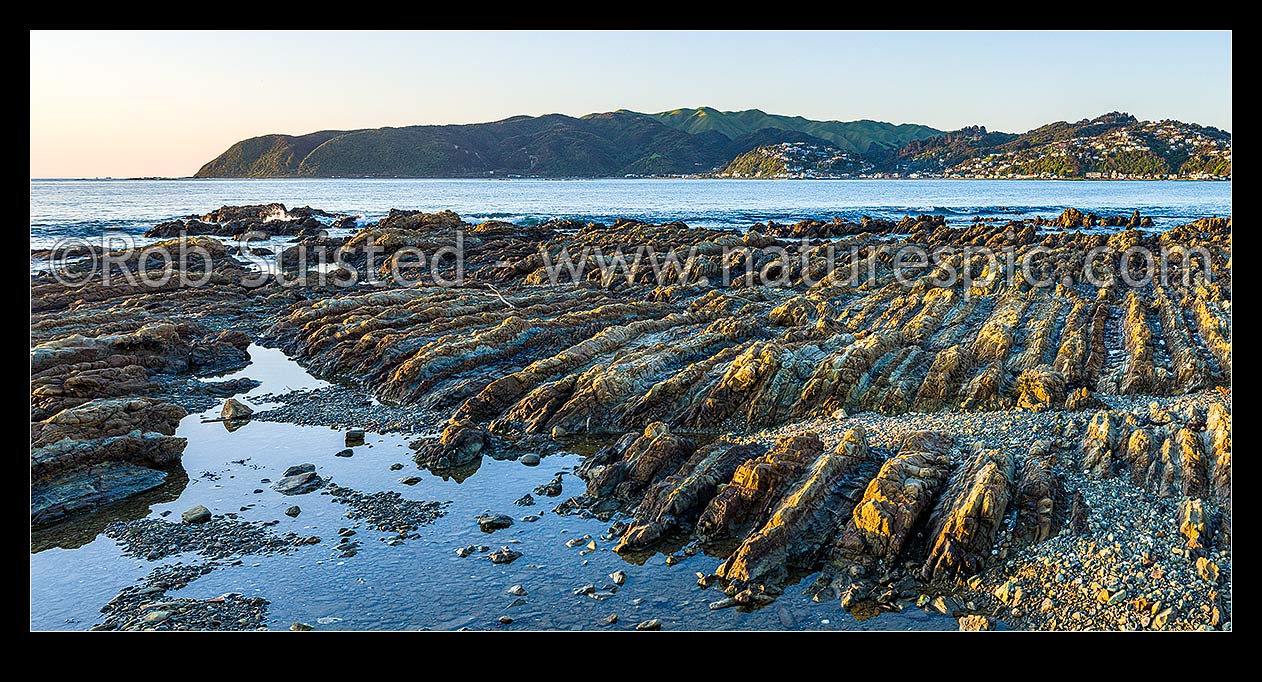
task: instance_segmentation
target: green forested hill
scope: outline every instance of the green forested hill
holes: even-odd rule
[[[895,149],[908,140],[938,133],[932,128],[910,125],[897,126],[872,121],[822,122],[795,117],[769,115],[757,110],[727,113],[705,108],[691,111],[690,117],[676,117],[670,112],[653,115],[627,111],[592,114],[579,118],[560,115],[521,116],[484,124],[406,127],[322,132],[299,136],[268,135],[239,142],[200,169],[196,177],[387,177],[590,176],[706,174],[722,167],[735,157],[758,146],[805,139],[822,139],[848,152],[879,148]]]
[[[1120,112],[1074,123],[1057,122],[1020,134],[994,132],[975,126],[945,133],[925,126],[864,121],[816,121],[755,111],[723,112],[704,107],[651,114],[623,111],[593,114],[578,118],[563,115],[519,116],[490,123],[328,131],[299,135],[271,134],[240,141],[199,169],[195,177],[595,177],[723,174],[739,177],[851,176],[890,173],[958,177],[1230,176],[1231,135],[1221,130],[1175,121],[1143,122]]]
[[[716,133],[693,135],[663,125],[639,114],[614,113],[578,118],[565,116],[515,117],[494,123],[330,131],[301,136],[269,135],[240,142],[199,170],[196,177],[487,177],[517,175],[556,176],[612,176],[630,174],[685,174],[706,172],[730,159],[733,140]]]
[[[815,121],[796,116],[772,115],[756,109],[732,112],[724,112],[706,106],[694,109],[680,109],[654,114],[653,118],[671,127],[691,133],[718,132],[732,138],[760,129],[779,129],[800,132],[828,141],[844,151],[866,154],[873,146],[897,148],[909,142],[941,134],[939,130],[922,125],[910,124],[897,125],[869,120],[849,121]]]

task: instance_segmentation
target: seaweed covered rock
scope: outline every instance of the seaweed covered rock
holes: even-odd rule
[[[1105,478],[1124,475],[1135,485],[1161,496],[1211,497],[1222,502],[1230,499],[1230,414],[1221,403],[1214,403],[1209,411],[1214,425],[1212,429],[1195,414],[1176,416],[1164,410],[1137,414],[1102,409],[1092,419],[1081,442],[1082,468],[1088,475]]]
[[[886,461],[877,475],[869,484],[862,499],[855,508],[850,522],[842,533],[833,549],[834,559],[847,560],[858,565],[874,566],[878,563],[893,561],[902,550],[914,525],[930,508],[950,469],[950,459],[945,455],[946,443],[920,443],[913,437],[906,439],[898,455]]]
[[[1114,476],[1121,463],[1114,458],[1122,437],[1122,428],[1121,421],[1115,413],[1102,409],[1093,416],[1083,438],[1081,446],[1083,469],[1093,475],[1099,477],[1109,477]]]

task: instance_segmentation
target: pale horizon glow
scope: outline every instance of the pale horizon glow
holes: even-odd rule
[[[31,178],[188,176],[239,140],[271,133],[302,134],[319,130],[495,121],[514,115],[565,114],[575,116],[618,109],[652,112],[707,106],[722,110],[754,109],[821,120],[870,119],[953,130],[970,124],[1014,133],[1059,120],[1077,120],[1122,110],[1145,120],[1174,119],[1231,130],[1231,32],[539,32],[31,32],[31,37]]]

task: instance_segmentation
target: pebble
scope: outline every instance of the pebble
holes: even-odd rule
[[[989,619],[982,615],[966,615],[959,618],[958,622],[960,631],[988,631],[992,629],[992,625]]]
[[[352,457],[354,455],[354,451],[350,448],[347,448],[335,453],[335,456],[344,458],[348,457]]]
[[[499,564],[507,564],[512,562],[523,555],[522,553],[515,551],[510,548],[505,546],[489,555],[492,563]]]
[[[523,465],[530,466],[536,466],[540,464],[541,460],[540,455],[532,453],[528,453],[521,456],[520,461]]]
[[[313,626],[305,623],[297,622],[293,622],[289,629],[292,631],[310,631],[314,629]]]
[[[287,508],[284,513],[291,517],[298,517],[301,513],[301,508],[296,505]]]
[[[1011,580],[1007,580],[995,589],[993,594],[999,601],[1008,606],[1013,606],[1018,603],[1022,595],[1022,589]]]
[[[627,578],[627,574],[623,570],[618,570],[608,575],[609,577],[615,584],[620,586],[624,584]]]
[[[520,597],[524,597],[528,594],[526,589],[520,585],[514,585],[507,590],[507,594]]]
[[[405,498],[397,491],[382,491],[366,493],[341,486],[330,484],[328,491],[334,502],[347,505],[346,517],[363,522],[370,529],[395,533],[402,539],[416,538],[415,530],[419,527],[430,523],[445,514],[444,503],[419,501]]]
[[[638,631],[656,631],[662,629],[662,622],[658,619],[655,618],[638,623],[635,628]]]

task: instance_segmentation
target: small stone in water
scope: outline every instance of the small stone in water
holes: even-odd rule
[[[501,514],[484,514],[477,517],[476,520],[481,530],[488,533],[498,529],[509,528],[513,523],[513,519],[507,515]]]
[[[211,513],[204,505],[197,505],[182,513],[182,521],[186,524],[200,524],[211,520]]]

